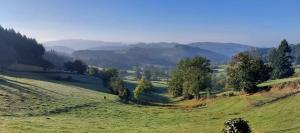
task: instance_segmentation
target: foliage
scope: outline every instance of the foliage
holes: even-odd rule
[[[115,77],[119,77],[119,73],[117,69],[113,68],[111,68],[100,70],[98,68],[94,67],[89,67],[87,71],[88,75],[94,76],[102,79],[104,83],[104,86],[108,88],[110,88],[110,84],[111,78]]]
[[[269,74],[270,68],[264,64],[262,60],[261,59],[257,57],[253,57],[248,54],[244,53],[239,53],[233,57],[230,63],[230,65],[227,71],[228,81],[227,81],[230,86],[237,90],[241,91],[241,90],[247,93],[253,93],[257,91],[258,89],[256,85],[256,84],[260,83],[269,79]]]
[[[54,68],[54,66],[51,62],[47,60],[43,60],[43,62],[41,66],[43,67],[44,71],[47,71],[49,69]]]
[[[87,70],[87,65],[83,62],[80,60],[76,60],[72,62],[70,61],[69,61],[64,64],[65,69],[72,72],[76,71],[78,74],[84,74]]]
[[[110,88],[113,94],[117,95],[123,100],[128,100],[130,97],[130,92],[126,87],[125,89],[124,83],[122,79],[118,77],[112,77],[110,80]]]
[[[176,69],[172,72],[171,79],[169,83],[169,90],[173,95],[174,96],[182,96],[182,95],[186,97],[195,96],[197,100],[199,97],[200,99],[200,91],[205,91],[211,88],[211,73],[212,71],[210,67],[210,61],[205,58],[199,57],[195,57],[191,59],[184,59],[180,61],[177,65]]]
[[[213,73],[212,76],[211,83],[212,89],[217,90],[221,90],[225,88],[226,82],[226,76],[225,74],[221,74]]]
[[[66,71],[74,72],[75,70],[73,66],[73,62],[71,61],[66,62],[64,63],[64,67]]]
[[[175,97],[182,96],[183,92],[183,78],[181,76],[180,70],[174,69],[176,70],[172,71],[171,75],[171,79],[168,83],[168,89],[172,94]]]
[[[129,89],[128,88],[124,88],[121,90],[119,90],[119,94],[118,95],[121,100],[126,101],[130,99],[130,93],[131,93]]]
[[[71,57],[66,56],[59,53],[53,50],[49,51],[46,51],[43,57],[45,59],[51,63],[52,65],[53,63],[53,67],[55,67],[57,69],[63,69],[64,67],[64,63],[72,60]]]
[[[82,74],[84,74],[85,73],[87,69],[87,65],[83,62],[80,60],[75,60],[73,63],[73,65],[76,72],[77,70],[77,73]]]
[[[137,85],[135,89],[134,90],[134,97],[137,99],[139,99],[140,95],[144,92],[150,92],[153,87],[152,83],[149,81],[148,81],[143,78],[137,82]]]
[[[5,65],[6,64],[17,63],[31,65],[39,66],[43,65],[43,55],[45,51],[44,47],[35,40],[27,37],[26,36],[16,32],[15,31],[14,29],[4,29],[4,28],[0,26],[0,63]]]
[[[97,75],[98,75],[98,77],[102,78],[103,81],[105,86],[108,87],[110,87],[108,83],[110,82],[111,78],[116,77],[118,77],[118,70],[114,68],[107,68],[109,69],[104,69],[101,71],[99,71]]]
[[[291,55],[291,49],[287,41],[285,40],[283,40],[277,49],[274,49],[270,52],[269,57],[269,61],[272,68],[271,77],[272,79],[276,79],[285,78],[293,75],[294,73],[294,69],[292,65],[293,59],[293,58]]]
[[[17,54],[15,49],[11,46],[7,46],[2,42],[0,42],[0,54],[1,52],[0,56],[1,54],[0,59],[0,65],[2,66],[6,66],[17,62]]]
[[[123,80],[117,77],[112,77],[110,80],[110,88],[113,94],[119,95],[117,94],[119,94],[119,90],[121,90],[125,87],[124,86]]]
[[[136,106],[120,104],[117,96],[105,93],[105,89],[99,86],[98,78],[90,76],[71,74],[59,74],[65,77],[68,75],[72,75],[74,80],[79,82],[67,82],[63,81],[58,83],[45,79],[45,74],[35,73],[20,73],[31,77],[8,76],[0,75],[5,80],[1,80],[1,93],[7,95],[12,99],[0,98],[1,104],[6,107],[0,110],[0,117],[2,121],[1,131],[6,132],[20,132],[24,133],[41,132],[51,132],[55,131],[64,132],[122,132],[129,133],[138,130],[148,133],[159,132],[168,132],[179,133],[186,132],[209,133],[221,132],[224,127],[223,122],[233,115],[243,116],[243,119],[250,121],[252,132],[256,132],[260,133],[285,131],[289,128],[288,132],[297,132],[300,125],[300,120],[295,118],[300,115],[300,108],[299,104],[300,98],[299,94],[258,107],[251,106],[252,102],[261,101],[261,98],[272,100],[276,95],[266,92],[269,95],[263,95],[239,96],[219,98],[207,103],[207,107],[199,109],[195,108],[183,109],[179,107],[165,107],[163,103],[160,107],[140,105]],[[51,115],[47,115],[47,112],[57,111],[66,110],[66,112]],[[195,100],[183,101],[177,104],[185,105]],[[123,130],[129,127],[135,127],[131,130]],[[12,81],[6,84],[5,79]],[[29,90],[24,92],[22,88]],[[97,89],[99,91],[89,91],[91,90]],[[179,123],[181,128],[177,128]],[[105,120],[108,124],[102,122]],[[25,98],[25,102],[21,99]],[[34,117],[28,115],[34,115]]]
[[[167,75],[165,70],[162,68],[156,66],[151,65],[143,67],[143,75],[146,80],[150,80],[153,81],[157,80],[166,79],[168,78],[168,75]]]
[[[249,126],[247,121],[246,121],[241,118],[235,118],[227,120],[224,124],[225,126],[223,130],[223,133],[251,133],[251,130]]]
[[[88,67],[87,72],[87,74],[91,76],[95,76],[99,73],[99,69],[96,67]]]

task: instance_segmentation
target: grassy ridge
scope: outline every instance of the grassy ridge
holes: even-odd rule
[[[300,95],[295,95],[272,103],[268,103],[261,106],[254,106],[256,102],[263,101],[269,101],[274,95],[271,93],[261,93],[250,96],[243,96],[221,97],[207,101],[205,106],[197,108],[191,108],[152,106],[129,105],[118,103],[118,97],[108,94],[106,89],[99,86],[98,82],[93,82],[95,79],[91,77],[76,77],[79,75],[72,75],[76,79],[82,81],[78,83],[72,82],[56,81],[44,75],[23,74],[20,78],[9,75],[1,75],[1,87],[7,89],[0,89],[0,115],[0,132],[80,132],[152,132],[202,132],[217,133],[221,131],[224,121],[230,118],[237,117],[242,117],[249,121],[254,132],[281,132],[285,131],[292,132],[300,132],[300,108],[299,104],[300,100]],[[166,95],[160,92],[156,95]],[[13,84],[2,84],[8,82]],[[19,91],[25,89],[29,91]],[[107,99],[102,98],[106,95]],[[22,103],[22,97],[25,98]],[[38,95],[33,92],[38,92]]]

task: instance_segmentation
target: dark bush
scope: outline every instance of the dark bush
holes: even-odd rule
[[[72,81],[73,80],[72,76],[67,76],[66,81]]]
[[[230,119],[226,121],[225,121],[224,125],[225,125],[224,129],[221,131],[224,133],[251,133],[251,130],[249,126],[247,121],[246,121],[241,118],[232,118],[234,119]]]
[[[232,92],[231,91],[228,95],[229,97],[234,96],[236,95]]]

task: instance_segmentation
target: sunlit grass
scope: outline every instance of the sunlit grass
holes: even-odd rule
[[[34,79],[7,76],[3,76],[11,82],[26,87],[30,90],[35,90],[43,94],[50,95],[53,102],[41,99],[35,99],[35,95],[25,95],[26,102],[22,103],[19,96],[1,89],[0,94],[7,94],[19,104],[10,104],[3,95],[0,96],[0,107],[10,105],[11,109],[16,108],[20,105],[25,109],[13,110],[5,110],[1,109],[0,124],[0,132],[23,132],[27,133],[36,132],[76,132],[80,133],[87,132],[147,132],[151,133],[156,132],[190,132],[217,133],[221,132],[224,121],[230,118],[241,117],[249,121],[253,131],[259,133],[264,132],[285,130],[291,132],[298,132],[300,125],[300,108],[299,103],[300,99],[299,95],[292,96],[273,103],[269,103],[257,107],[252,104],[258,101],[268,101],[272,98],[281,94],[281,92],[265,93],[248,96],[244,95],[230,96],[221,96],[217,98],[206,101],[195,101],[195,100],[173,103],[174,106],[150,106],[123,104],[117,101],[119,97],[105,93],[105,88],[100,88],[96,92],[97,82],[89,82],[87,86],[85,82],[80,83],[60,82],[44,79],[36,75],[30,75],[38,78]],[[205,106],[201,106],[197,108],[187,108],[177,105],[190,105],[197,104],[200,102],[205,102]],[[57,110],[51,114],[44,114],[45,110],[47,112]],[[84,80],[94,80],[87,77]],[[2,84],[2,86],[11,87],[8,85]],[[20,114],[22,117],[15,115]],[[131,82],[133,86],[135,82]],[[68,110],[60,110],[66,108]],[[32,116],[28,115],[32,112]],[[13,111],[11,113],[6,111]],[[94,87],[89,86],[94,85]]]

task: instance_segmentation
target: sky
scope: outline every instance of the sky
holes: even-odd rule
[[[30,37],[36,38],[38,42],[42,42],[65,39],[82,39],[97,40],[119,42],[178,42],[182,43],[199,42],[234,42],[263,47],[268,47],[277,46],[282,39],[286,39],[291,43],[300,43],[300,0],[0,0],[0,25],[6,28],[13,28],[17,31]]]

